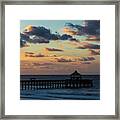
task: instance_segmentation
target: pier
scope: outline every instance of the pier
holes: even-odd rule
[[[84,80],[82,79],[80,74],[76,71],[70,75],[70,79],[60,80],[37,80],[36,78],[32,78],[29,80],[21,80],[20,83],[20,89],[23,90],[32,90],[47,89],[66,89],[64,88],[71,89],[84,88],[88,88],[93,87],[93,81],[91,80]]]

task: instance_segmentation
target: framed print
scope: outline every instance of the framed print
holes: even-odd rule
[[[5,1],[1,3],[2,12],[1,13],[1,61],[1,118],[6,119],[79,119],[119,119],[119,95],[118,91],[119,87],[119,71],[118,67],[119,49],[119,1],[81,1],[74,1],[70,0],[68,1]]]
[[[23,100],[27,99],[28,100],[35,99],[44,100],[100,100],[100,20],[21,20],[20,23],[21,30],[20,37],[20,77],[20,99]],[[37,89],[37,94],[36,92]]]

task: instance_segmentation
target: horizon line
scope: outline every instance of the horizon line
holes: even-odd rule
[[[46,76],[50,76],[50,74],[49,75],[47,74],[48,75],[41,74],[43,75],[39,74],[23,74],[19,76],[27,75],[25,76],[29,75],[33,76],[31,75],[36,76],[41,76],[39,75],[44,76],[42,75]],[[51,74],[52,75],[54,76],[57,75],[55,76],[60,75],[72,75],[70,74]],[[99,74],[80,74],[83,75],[101,75]]]

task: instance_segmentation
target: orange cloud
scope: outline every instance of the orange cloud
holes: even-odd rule
[[[65,27],[63,28],[63,32],[69,35],[76,35],[78,32],[72,29]]]
[[[30,52],[25,52],[25,57],[49,57],[47,56],[46,56],[40,53],[34,54],[36,53]]]
[[[27,25],[29,26],[25,27],[24,31],[26,32],[30,32],[34,29],[32,29],[32,25]]]

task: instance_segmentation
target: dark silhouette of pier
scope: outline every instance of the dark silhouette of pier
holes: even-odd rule
[[[91,80],[83,80],[81,76],[81,74],[76,71],[70,75],[70,79],[60,80],[36,80],[36,78],[32,78],[29,80],[21,80],[20,82],[20,86],[21,90],[32,90],[47,89],[59,89],[63,88],[63,89],[67,88],[71,89],[84,88],[88,88],[93,87],[93,81]]]

